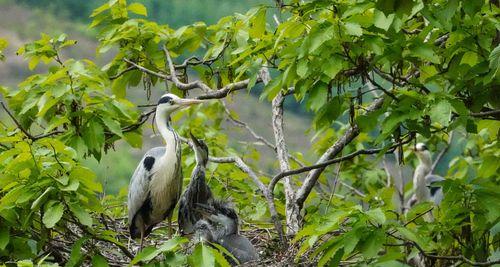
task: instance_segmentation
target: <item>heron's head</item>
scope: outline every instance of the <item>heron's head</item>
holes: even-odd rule
[[[175,94],[167,93],[169,94],[164,94],[159,100],[157,106],[157,113],[164,114],[169,114],[181,108],[187,107],[196,104],[203,103],[204,101],[203,100],[193,99],[187,99],[181,98],[175,95]]]
[[[418,153],[419,152],[428,151],[428,150],[427,146],[423,143],[417,143],[415,147],[415,151]]]
[[[203,242],[201,241],[208,242],[213,242],[213,233],[212,235],[213,230],[212,226],[205,220],[198,220],[194,226],[194,239],[198,242]]]
[[[413,149],[416,155],[422,162],[427,163],[431,162],[431,155],[429,150],[425,143],[418,143],[414,146],[416,147]]]
[[[193,147],[196,157],[197,162],[206,165],[208,161],[208,148],[204,141],[200,139],[197,139],[190,131],[190,136],[192,141]]]

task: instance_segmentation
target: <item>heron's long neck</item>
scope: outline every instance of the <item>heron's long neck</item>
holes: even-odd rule
[[[156,124],[159,131],[161,135],[165,142],[165,144],[169,149],[169,146],[173,146],[174,149],[177,144],[178,138],[176,133],[172,127],[171,126],[170,118],[170,114],[163,113],[157,112],[156,115]]]
[[[419,165],[416,167],[413,179],[415,190],[416,197],[419,202],[427,201],[430,197],[430,193],[427,187],[425,177],[431,172],[432,164],[430,153],[426,152],[417,155],[420,161]]]
[[[430,172],[432,165],[432,161],[430,153],[427,151],[425,151],[418,154],[417,155],[420,161],[420,165],[422,165],[426,167],[429,171]]]

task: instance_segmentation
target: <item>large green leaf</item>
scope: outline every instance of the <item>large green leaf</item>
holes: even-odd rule
[[[8,244],[10,239],[10,234],[9,227],[5,226],[7,225],[2,225],[0,228],[0,251],[4,250]]]
[[[64,211],[64,207],[62,203],[54,201],[49,201],[45,206],[43,221],[44,225],[48,228],[52,228],[57,224],[55,223],[59,222],[62,217]]]
[[[213,249],[202,243],[198,243],[195,248],[193,252],[188,258],[188,262],[190,266],[195,267],[215,266],[215,257],[213,253]]]

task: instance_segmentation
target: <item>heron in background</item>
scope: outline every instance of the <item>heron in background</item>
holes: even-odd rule
[[[172,127],[170,115],[174,112],[184,107],[204,102],[202,100],[192,99],[183,99],[173,94],[165,94],[160,99],[156,108],[155,119],[156,117],[156,125],[165,143],[165,146],[152,148],[144,155],[131,178],[128,195],[128,216],[130,236],[135,239],[141,237],[140,248],[142,250],[144,238],[149,235],[155,225],[167,218],[168,218],[168,235],[170,239],[172,235],[171,222],[172,214],[181,193],[182,187],[181,152],[181,142],[178,135]]]
[[[190,182],[179,202],[178,219],[179,230],[182,235],[188,235],[194,233],[194,226],[198,221],[202,219],[202,214],[196,210],[196,204],[207,204],[212,198],[212,193],[205,180],[205,171],[208,160],[208,146],[201,140],[199,140],[190,133],[193,148],[196,158],[196,165],[192,172]]]
[[[432,160],[431,155],[426,145],[422,143],[418,143],[415,147],[414,151],[416,155],[419,160],[419,163],[415,170],[413,177],[413,185],[415,192],[409,202],[409,207],[410,207],[418,203],[429,201],[433,202],[435,205],[439,205],[443,199],[443,195],[442,186],[435,184],[445,180],[443,177],[436,175],[431,174],[432,168]]]
[[[239,222],[238,216],[235,210],[230,207],[228,203],[221,200],[213,199],[207,205],[203,204],[197,204],[198,209],[204,214],[204,219],[212,225],[211,230],[213,241],[219,244],[229,251],[240,263],[245,263],[251,261],[257,261],[259,258],[257,251],[250,241],[245,237],[239,234],[238,226]],[[195,233],[195,237],[200,234]]]

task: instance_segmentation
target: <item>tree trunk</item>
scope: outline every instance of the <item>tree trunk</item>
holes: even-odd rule
[[[273,128],[276,145],[276,150],[280,166],[280,171],[283,172],[290,170],[290,166],[288,158],[288,151],[286,145],[283,128],[283,108],[284,96],[281,92],[272,100],[272,116]],[[292,183],[291,176],[289,176],[284,179],[284,185],[286,201],[285,209],[286,217],[286,231],[287,235],[292,236],[296,234],[300,228],[300,224],[301,220],[300,215],[300,209],[296,202],[296,197],[295,190]]]

